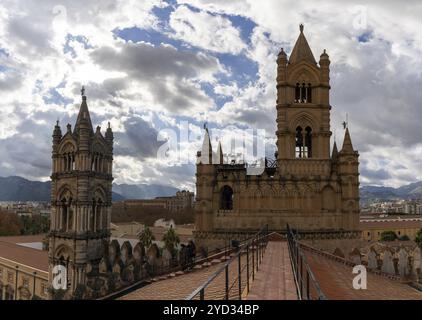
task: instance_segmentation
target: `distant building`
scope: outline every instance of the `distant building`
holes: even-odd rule
[[[361,220],[359,225],[362,233],[362,239],[369,241],[379,241],[381,238],[381,234],[386,231],[391,231],[395,232],[398,237],[407,236],[410,240],[414,240],[418,231],[422,228],[422,218],[384,218],[369,219]]]
[[[42,250],[43,235],[36,236],[0,237],[0,300],[27,300],[36,298],[41,299],[48,299],[49,288],[48,275],[48,252]]]
[[[44,216],[49,216],[51,211],[51,207],[50,203],[44,202],[35,202],[30,201],[26,202],[18,201],[2,201],[0,204],[0,209],[9,212],[14,213],[20,216],[26,216],[30,217],[39,215]]]
[[[184,210],[193,208],[194,197],[194,193],[184,190],[182,191],[178,191],[175,196],[157,197],[153,199],[132,199],[124,200],[119,202],[113,203],[113,211],[120,211],[128,209],[138,209],[142,210],[142,208],[157,208],[167,210],[170,212],[175,213],[180,212]]]

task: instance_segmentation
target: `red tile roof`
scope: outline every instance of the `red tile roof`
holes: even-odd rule
[[[402,282],[395,276],[388,277],[383,275],[372,273],[368,271],[367,276],[367,289],[358,290],[354,289],[352,283],[353,279],[356,275],[352,273],[353,267],[345,261],[340,258],[314,250],[304,249],[306,257],[311,269],[319,283],[321,289],[328,299],[333,300],[422,300],[422,292],[418,291],[407,284]]]
[[[48,252],[26,247],[16,244],[17,243],[34,242],[38,242],[34,236],[28,237],[0,237],[0,257],[34,268],[47,272],[48,272]]]
[[[411,221],[407,220],[397,220],[387,221],[383,220],[385,221],[360,221],[360,229],[362,230],[373,229],[380,229],[380,228],[384,229],[393,228],[391,229],[404,228],[422,228],[422,220]]]

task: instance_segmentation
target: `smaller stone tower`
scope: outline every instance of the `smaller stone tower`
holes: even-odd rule
[[[99,126],[94,133],[92,125],[86,97],[82,88],[82,101],[74,130],[68,123],[66,132],[63,136],[58,121],[54,128],[53,135],[51,187],[51,223],[49,237],[49,271],[50,283],[53,283],[53,268],[58,265],[65,266],[67,271],[67,287],[65,291],[65,299],[74,296],[76,290],[83,290],[86,285],[91,274],[94,274],[99,262],[104,254],[104,244],[109,242],[110,231],[112,192],[113,133],[109,124],[104,137]]]

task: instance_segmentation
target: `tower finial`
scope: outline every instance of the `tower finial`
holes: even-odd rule
[[[303,34],[304,27],[305,26],[301,23],[299,26],[301,34],[302,32]]]
[[[85,88],[86,87],[82,86],[81,91],[81,96],[85,96]]]
[[[346,118],[345,122],[344,120],[342,124],[344,129],[347,129],[348,127],[348,115],[346,112]]]

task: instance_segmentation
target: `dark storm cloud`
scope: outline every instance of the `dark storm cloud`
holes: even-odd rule
[[[141,118],[138,117],[134,118],[130,118],[124,122],[124,132],[115,132],[115,155],[131,156],[142,159],[152,157],[156,157],[158,149],[163,143],[161,140],[161,142],[157,141],[158,132],[147,122]]]
[[[34,121],[30,119],[25,119],[19,127],[20,132],[5,139],[0,139],[0,154],[2,154],[0,168],[0,176],[6,176],[19,174],[31,178],[35,178],[48,176],[51,172],[51,137],[52,131],[46,126],[42,124],[38,124]]]
[[[163,106],[170,111],[175,112],[195,107],[199,105],[204,106],[204,110],[212,106],[212,101],[196,84],[193,80],[204,74],[210,75],[221,71],[220,66],[216,58],[201,53],[197,53],[186,51],[180,51],[173,47],[164,45],[156,46],[145,43],[128,43],[120,44],[120,52],[110,47],[104,47],[94,50],[91,55],[95,63],[100,65],[107,70],[124,72],[128,74],[128,78],[136,80],[145,84],[157,103]]]
[[[353,68],[340,64],[333,67],[332,91],[334,107],[334,112],[343,116],[348,111],[353,133],[352,140],[361,151],[373,150],[374,146],[403,145],[413,145],[422,142],[422,130],[420,130],[420,119],[422,119],[422,110],[420,104],[422,81],[421,75],[405,68],[408,63],[409,56],[397,58],[392,52],[391,44],[381,41],[373,41],[373,43],[361,47],[358,51],[362,57],[360,68]],[[394,61],[395,68],[390,71],[391,65]],[[421,67],[421,62],[413,67]],[[400,71],[400,66],[404,67]]]
[[[386,170],[385,169],[371,170],[365,167],[361,167],[360,169],[360,173],[365,176],[365,177],[371,181],[378,182],[383,180],[387,180],[391,178],[391,174]]]

